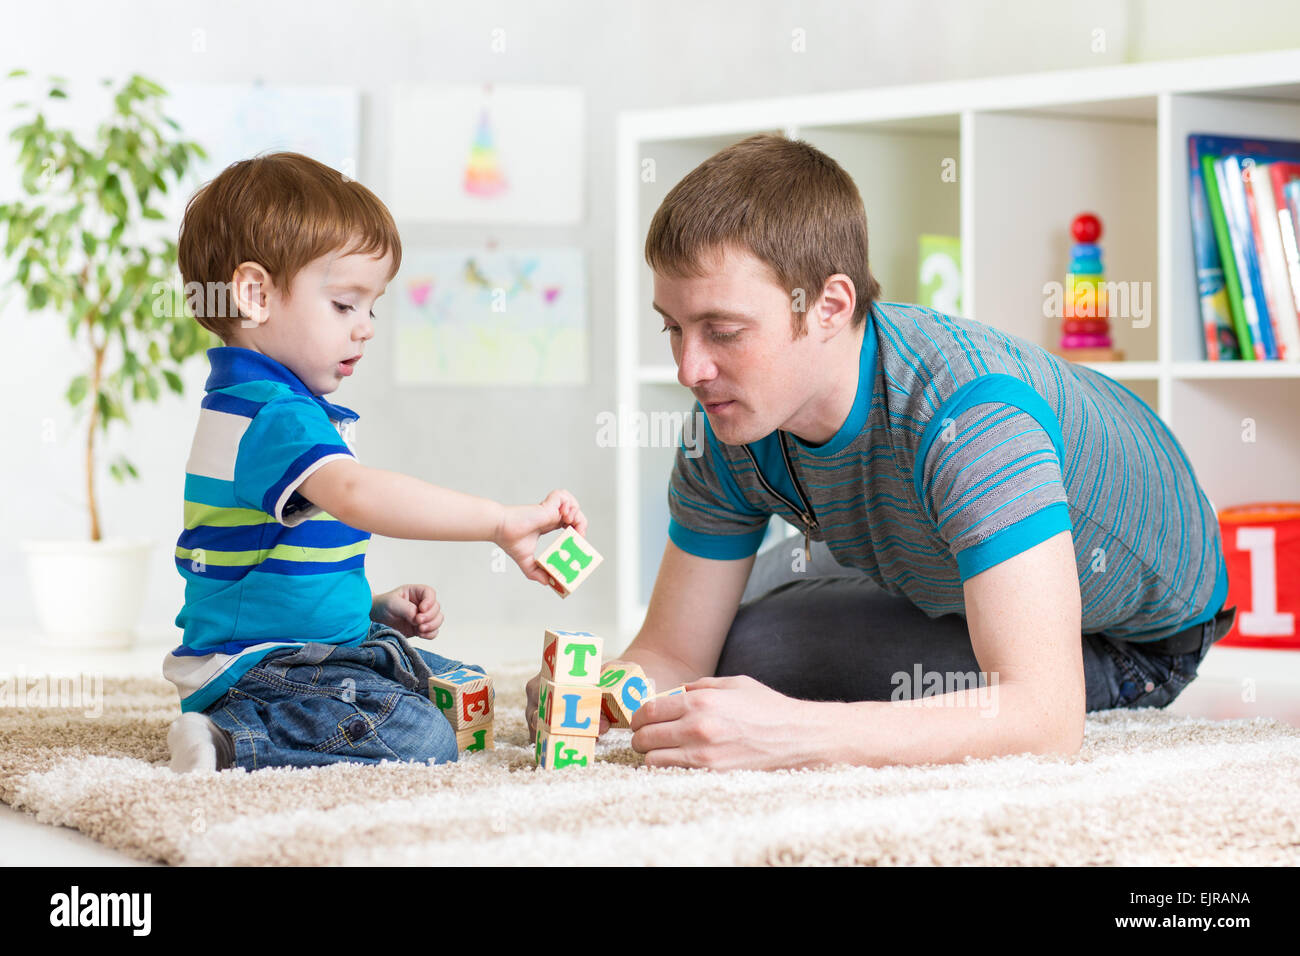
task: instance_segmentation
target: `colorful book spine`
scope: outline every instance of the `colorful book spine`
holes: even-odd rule
[[[1207,361],[1234,360],[1242,357],[1225,282],[1225,272],[1221,262],[1206,190],[1206,181],[1198,155],[1194,137],[1188,137],[1189,167],[1190,219],[1198,295]]]
[[[1233,253],[1233,245],[1229,232],[1224,204],[1220,198],[1223,194],[1220,171],[1221,165],[1213,156],[1205,155],[1201,159],[1212,223],[1222,265],[1235,332],[1240,346],[1243,360],[1253,360],[1257,358],[1248,317],[1245,313],[1236,257]]]
[[[1239,157],[1235,155],[1227,155],[1221,161],[1225,200],[1229,230],[1241,280],[1241,291],[1252,334],[1255,338],[1257,352],[1261,359],[1277,359],[1275,346],[1255,250],[1254,235],[1252,230]]]
[[[1280,360],[1293,360],[1300,355],[1300,328],[1288,278],[1288,266],[1279,227],[1277,212],[1267,164],[1248,158],[1242,160],[1244,178],[1251,207],[1256,243],[1267,300]]]

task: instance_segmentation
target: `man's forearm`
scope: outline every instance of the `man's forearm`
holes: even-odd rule
[[[337,517],[354,527],[385,537],[427,540],[460,541],[493,541],[502,519],[503,507],[499,502],[440,487],[410,476],[381,469],[367,468],[361,481],[349,490],[349,515]]]
[[[635,640],[618,659],[639,665],[647,676],[654,680],[656,692],[667,690],[703,676],[684,662],[644,647],[638,648]]]
[[[808,702],[808,765],[847,763],[872,766],[958,763],[968,756],[979,758],[1022,753],[1077,753],[1082,739],[1082,714],[1076,718],[1060,714],[1030,686],[1006,682],[908,701]]]

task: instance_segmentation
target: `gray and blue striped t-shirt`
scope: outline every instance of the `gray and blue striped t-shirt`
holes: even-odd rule
[[[977,322],[913,305],[877,302],[864,328],[856,399],[844,424],[828,442],[814,447],[780,430],[746,446],[719,443],[706,419],[704,450],[694,458],[679,448],[669,487],[670,539],[689,554],[724,560],[756,553],[772,513],[827,543],[839,563],[861,569],[888,592],[905,596],[932,618],[964,611],[963,581],[1068,529],[1072,532],[1081,592],[1082,632],[1140,641],[1157,640],[1215,616],[1226,600],[1228,583],[1217,516],[1179,443],[1153,410],[1127,388],[1090,368],[1066,362],[1025,340]]]

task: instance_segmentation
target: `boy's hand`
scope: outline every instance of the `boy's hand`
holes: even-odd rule
[[[559,591],[559,587],[545,570],[536,561],[535,553],[540,535],[564,527],[572,526],[585,538],[587,523],[575,497],[565,490],[554,490],[538,505],[504,506],[501,522],[492,541],[516,562],[526,577]]]
[[[436,637],[445,620],[433,587],[416,584],[401,586],[383,594],[375,595],[372,602],[371,620],[393,628],[407,637],[417,637],[431,640]]]

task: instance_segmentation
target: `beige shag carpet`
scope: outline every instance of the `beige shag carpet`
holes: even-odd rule
[[[1083,751],[1072,758],[1019,756],[941,766],[718,773],[644,768],[623,730],[601,739],[594,768],[536,773],[522,718],[523,686],[536,664],[497,671],[496,749],[441,766],[397,763],[176,775],[167,768],[166,728],[179,711],[174,689],[160,678],[104,679],[103,714],[87,717],[82,708],[0,708],[0,799],[48,824],[69,826],[136,858],[180,865],[528,864],[677,865],[862,864],[873,865],[1295,865],[1300,862],[1300,729],[1272,719],[1209,721],[1153,710],[1108,712],[1089,717]]]

